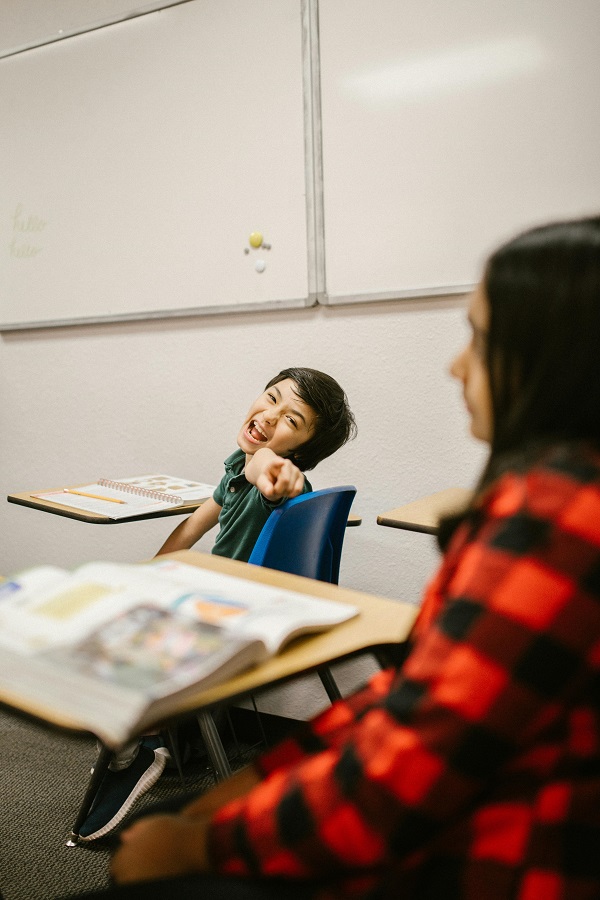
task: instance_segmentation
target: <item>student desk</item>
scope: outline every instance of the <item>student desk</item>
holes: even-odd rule
[[[33,495],[40,493],[50,493],[52,489],[44,489],[10,494],[7,497],[8,502],[28,507],[61,516],[93,524],[118,524],[174,515],[189,515],[205,502],[205,498],[193,501],[188,501],[181,505],[160,510],[128,517],[123,519],[115,520],[103,515],[81,510],[61,504],[39,498]],[[351,514],[348,520],[348,526],[357,526],[361,524],[361,517]],[[72,485],[69,487],[79,487],[82,485]]]
[[[180,717],[199,708],[212,706],[225,700],[229,702],[251,693],[260,688],[301,674],[338,660],[376,648],[400,644],[406,639],[418,611],[418,606],[407,602],[397,601],[278,571],[191,550],[186,550],[164,555],[164,559],[171,557],[192,565],[257,582],[351,604],[359,609],[359,615],[325,632],[303,636],[294,640],[276,656],[253,668],[209,689],[201,690],[181,703],[174,711],[174,717]],[[56,712],[49,715],[43,708],[28,708],[16,694],[8,692],[0,683],[0,702],[64,728],[79,730],[77,724]]]
[[[436,534],[438,529],[439,521],[442,516],[460,509],[466,505],[472,492],[464,488],[453,487],[427,496],[388,511],[377,517],[377,523],[380,525],[429,534]]]
[[[400,644],[406,640],[418,612],[418,606],[405,602],[391,600],[326,583],[208,554],[188,550],[166,555],[196,566],[249,580],[350,604],[358,608],[359,615],[325,632],[299,637],[286,646],[280,653],[261,664],[209,688],[187,697],[174,707],[170,722],[223,702],[230,703],[263,687],[280,682],[361,653]],[[80,731],[78,723],[57,711],[28,703],[15,692],[8,690],[0,682],[0,702],[59,727]],[[86,816],[105,770],[98,759],[69,840],[71,846],[77,842],[78,829]],[[110,755],[108,748],[104,753],[106,766]]]
[[[33,495],[40,493],[49,493],[54,489],[44,489],[10,494],[6,497],[9,502],[61,516],[93,524],[118,524],[126,522],[138,521],[166,516],[181,515],[189,515],[203,503],[206,498],[187,502],[181,505],[165,509],[141,514],[122,519],[115,520],[103,515],[79,509],[39,498]],[[83,485],[69,485],[73,488]]]

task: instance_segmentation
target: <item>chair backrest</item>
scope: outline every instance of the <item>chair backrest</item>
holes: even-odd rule
[[[338,583],[341,554],[349,513],[356,491],[355,486],[345,485],[303,494],[287,501],[273,511],[264,525],[249,559],[249,563],[336,584]]]

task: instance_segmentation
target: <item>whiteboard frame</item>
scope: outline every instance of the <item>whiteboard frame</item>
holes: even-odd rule
[[[302,25],[304,112],[305,134],[305,153],[307,216],[308,276],[309,297],[314,305],[326,303],[325,240],[321,113],[320,61],[318,10],[318,0],[302,0]]]
[[[123,322],[157,320],[203,316],[261,312],[279,310],[307,308],[316,305],[316,301],[304,297],[297,299],[267,301],[263,303],[186,307],[180,309],[152,310],[133,313],[99,315],[76,317],[68,317],[60,319],[4,323],[0,322],[0,333],[7,332],[87,325],[93,325]]]
[[[436,286],[428,288],[410,289],[378,293],[374,292],[352,295],[328,295],[320,302],[327,306],[346,305],[389,301],[434,298],[448,298],[471,293],[477,285],[473,283],[453,286]]]
[[[59,29],[54,33],[24,43],[17,46],[0,49],[0,59],[9,57],[46,44],[58,42],[87,32],[92,31],[152,13],[170,6],[175,6],[194,1],[192,0],[154,0],[138,8],[119,15],[112,15],[78,27],[63,29]]]

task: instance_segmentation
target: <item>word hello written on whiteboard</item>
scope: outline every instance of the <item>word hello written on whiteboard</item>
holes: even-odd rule
[[[43,250],[39,242],[40,236],[47,224],[46,220],[36,215],[26,214],[22,203],[18,203],[11,217],[12,223],[12,238],[9,244],[9,252],[11,257],[22,259],[30,259],[36,256]]]

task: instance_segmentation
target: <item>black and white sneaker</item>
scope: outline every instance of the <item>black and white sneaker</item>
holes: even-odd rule
[[[170,754],[165,746],[151,746],[160,743],[154,736],[142,741],[137,754],[129,766],[118,771],[108,769],[101,783],[89,813],[79,830],[79,840],[83,842],[96,840],[105,836],[115,829],[128,813],[136,800],[149,790],[157,781],[162,773]]]

